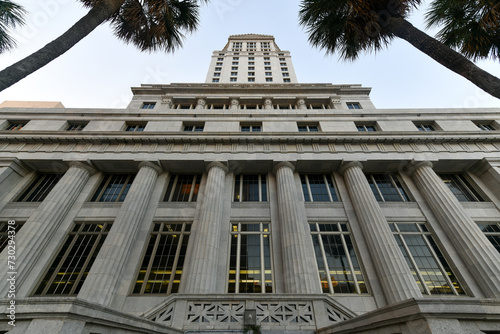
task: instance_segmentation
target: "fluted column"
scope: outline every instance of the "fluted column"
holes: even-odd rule
[[[281,238],[283,261],[283,272],[285,293],[292,293],[301,294],[322,292],[319,281],[315,258],[314,249],[308,223],[305,219],[306,215],[298,210],[305,207],[297,194],[297,189],[294,177],[294,166],[289,162],[280,162],[275,166],[274,171],[277,181],[277,189],[278,209],[281,232]]]
[[[16,264],[17,275],[16,283],[18,287],[22,284],[33,267],[58,228],[85,185],[89,178],[96,170],[87,164],[80,162],[69,162],[70,167],[39,206],[37,209],[25,223],[23,228],[18,234],[16,238]],[[7,263],[7,247],[0,257],[0,263]],[[0,291],[6,292],[6,280],[0,280]],[[3,272],[7,272],[7,265],[2,267]],[[0,277],[7,277],[5,273]]]
[[[119,281],[121,277],[120,273],[125,266],[133,243],[145,215],[154,186],[161,168],[150,162],[141,162],[139,165],[139,170],[121,207],[110,231],[78,295],[78,298],[106,306],[110,305]]]
[[[376,271],[388,303],[393,304],[411,298],[423,297],[399,248],[377,201],[362,170],[362,164],[359,162],[350,162],[341,167],[340,171],[344,176],[345,182],[363,234],[370,250]]]
[[[212,162],[207,166],[208,176],[204,194],[204,200],[201,207],[200,217],[195,228],[194,226],[190,241],[192,248],[190,258],[190,266],[185,285],[184,292],[192,294],[201,294],[216,293],[217,267],[219,256],[219,245],[222,217],[223,219],[223,205],[224,199],[225,177],[229,170],[222,162]]]
[[[464,259],[475,278],[485,293],[489,298],[500,298],[500,255],[481,231],[477,225],[464,209],[458,200],[437,174],[433,171],[431,162],[412,162],[408,167],[408,174],[411,176],[444,230],[454,245],[460,256]]]

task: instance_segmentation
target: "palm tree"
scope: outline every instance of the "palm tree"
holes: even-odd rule
[[[310,42],[315,46],[325,49],[327,53],[339,52],[341,58],[348,60],[355,60],[361,51],[373,50],[377,51],[388,45],[393,38],[398,37],[403,39],[444,66],[469,80],[488,93],[500,99],[500,79],[481,69],[461,54],[414,27],[406,18],[411,10],[420,4],[422,0],[302,0],[299,14],[300,24],[306,27]]]
[[[435,0],[426,15],[427,22],[429,27],[439,25],[444,26],[438,33],[437,38],[443,43],[453,48],[458,50],[467,57],[473,60],[483,59],[489,57],[500,59],[500,2],[496,0]]]
[[[199,21],[198,0],[80,0],[85,6],[90,8],[89,12],[62,35],[39,50],[18,62],[6,68],[0,72],[0,92],[44,66],[67,51],[101,24],[105,22],[110,22],[116,36],[126,42],[134,45],[142,51],[151,51],[162,50],[166,52],[170,52],[181,46],[185,35],[180,31],[192,32],[196,29]],[[210,0],[200,0],[205,3]]]
[[[18,25],[25,25],[24,16],[26,12],[23,7],[10,1],[0,1],[0,54],[11,49],[16,45],[15,41],[8,33],[8,29],[14,28]]]

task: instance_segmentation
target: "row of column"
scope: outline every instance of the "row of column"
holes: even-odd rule
[[[407,169],[445,231],[450,237],[461,257],[466,261],[487,297],[500,299],[500,256],[454,196],[432,169],[432,164],[426,163],[411,163]],[[343,175],[364,237],[371,252],[375,268],[388,304],[422,296],[391,232],[379,205],[372,192],[359,162],[352,162],[343,165],[340,171]],[[145,215],[151,194],[161,169],[153,163],[143,162],[107,238],[92,267],[78,297],[108,307],[111,303],[139,227]],[[279,219],[281,235],[284,288],[286,293],[304,294],[321,293],[311,237],[308,228],[307,217],[300,212],[303,202],[297,195],[293,163],[283,162],[275,165]],[[220,234],[222,229],[225,180],[228,168],[219,161],[208,164],[208,176],[196,230],[190,238],[189,274],[183,276],[185,293],[201,294],[216,293],[217,269]],[[89,178],[95,171],[89,164],[71,161],[69,169],[27,222],[17,241],[18,248],[17,257],[17,285],[22,283],[57,230]],[[7,280],[0,280],[0,291],[7,291]],[[3,252],[0,261],[7,264],[7,253]]]

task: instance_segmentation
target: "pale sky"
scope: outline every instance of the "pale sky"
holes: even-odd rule
[[[223,49],[229,35],[253,33],[274,35],[280,48],[291,52],[293,62],[299,83],[361,84],[366,87],[372,87],[371,99],[377,108],[451,108],[500,107],[500,101],[485,93],[467,80],[445,68],[411,46],[406,41],[395,39],[387,50],[374,54],[366,54],[354,62],[339,61],[337,55],[326,56],[324,51],[311,47],[304,29],[298,25],[299,0],[213,0],[207,5],[202,5],[199,30],[187,36],[183,47],[173,54],[157,53],[142,53],[131,45],[126,45],[115,37],[107,24],[102,25],[69,51],[40,70],[0,93],[0,102],[7,100],[36,101],[61,101],[66,107],[87,108],[109,108],[126,107],[132,96],[130,88],[141,84],[198,83],[204,82],[211,58],[212,51]],[[18,49],[0,55],[0,69],[7,66],[37,50],[54,39],[66,30],[87,12],[78,1],[71,0],[18,0],[29,12],[27,26],[16,31]],[[480,61],[479,66],[500,78],[500,61]],[[423,30],[423,7],[408,18],[414,25]]]

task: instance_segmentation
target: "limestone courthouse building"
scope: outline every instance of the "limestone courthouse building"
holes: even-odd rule
[[[352,84],[299,83],[288,51],[281,50],[271,35],[231,35],[225,48],[214,52],[205,83],[147,84],[132,88],[133,100],[123,109],[77,109],[25,103],[23,107],[0,107],[0,216],[1,238],[0,275],[1,310],[0,333],[21,334],[244,333],[329,334],[500,333],[500,109],[376,109],[369,98],[370,88]]]

